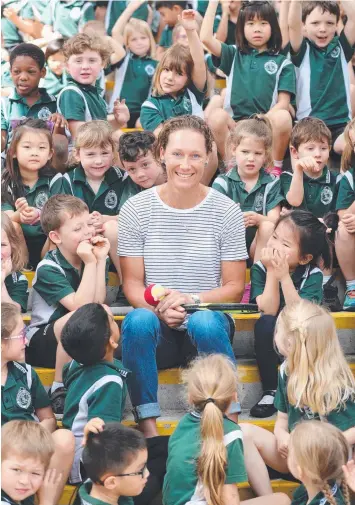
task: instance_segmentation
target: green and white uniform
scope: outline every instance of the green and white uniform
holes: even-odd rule
[[[6,18],[2,16],[1,19],[1,30],[4,41],[4,45],[6,49],[11,49],[17,45],[24,42],[23,34],[20,32],[13,22]],[[19,17],[24,20],[28,19],[33,20],[34,16],[30,0],[6,0],[1,4],[5,7],[15,9]]]
[[[152,96],[142,104],[140,119],[143,129],[153,131],[161,124],[172,117],[191,114],[203,118],[202,104],[204,99],[206,88],[202,91],[198,90],[192,82],[187,89],[186,88],[175,98],[169,94],[167,94],[160,96]]]
[[[116,167],[110,167],[106,173],[97,193],[95,194],[92,188],[88,182],[83,167],[80,165],[63,176],[63,187],[62,192],[65,194],[70,194],[79,198],[85,202],[89,208],[89,212],[97,211],[105,215],[117,215],[121,206],[121,198],[124,188],[123,181],[125,173]]]
[[[168,25],[166,25],[163,30],[158,45],[166,49],[167,49],[173,45],[173,29],[175,28]]]
[[[337,198],[339,183],[341,176],[335,174],[326,167],[324,167],[322,174],[319,178],[310,178],[307,174],[303,173],[304,198],[301,204],[297,209],[307,210],[313,213],[316,217],[321,218],[328,212],[335,210]],[[281,190],[285,200],[291,185],[293,174],[290,172],[283,172],[280,177],[281,186]]]
[[[71,37],[77,34],[82,26],[90,20],[95,20],[95,14],[92,2],[88,2],[81,0],[48,0],[47,6],[42,13],[41,22],[46,25],[50,25],[54,32],[59,32],[65,37]]]
[[[74,502],[74,505],[109,505],[108,503],[103,501],[96,498],[91,497],[90,494],[92,487],[92,483],[90,479],[87,479],[82,485],[79,489]],[[133,498],[129,497],[121,496],[118,501],[118,505],[133,505]]]
[[[105,18],[105,26],[107,34],[111,36],[112,34],[112,28],[127,6],[128,1],[109,0],[107,7]],[[139,19],[147,21],[149,12],[146,2],[133,13],[132,18]]]
[[[120,201],[120,210],[123,205],[128,199],[144,190],[141,186],[137,185],[126,172],[123,178],[123,190]]]
[[[1,60],[1,80],[2,88],[10,87],[14,87],[14,84],[11,77],[10,69],[10,65],[9,61]]]
[[[350,83],[347,64],[352,58],[354,50],[350,45],[343,31],[340,35],[333,38],[326,48],[320,48],[313,42],[306,38],[303,39],[300,50],[297,54],[291,54],[292,61],[296,68],[297,86],[296,100],[297,106],[297,120],[310,116],[316,117],[323,120],[328,126],[347,123],[351,118]]]
[[[35,501],[35,495],[33,495],[19,502],[15,501],[11,498],[2,490],[1,491],[1,505],[34,505]]]
[[[83,85],[74,80],[70,75],[68,75],[67,82],[67,86],[60,91],[57,97],[57,103],[58,111],[68,120],[72,120],[86,122],[93,120],[107,120],[107,105],[103,97],[101,96],[102,90],[98,85]]]
[[[59,303],[61,299],[77,291],[80,284],[85,266],[83,262],[80,272],[73,267],[65,258],[58,248],[46,253],[45,257],[40,262],[37,267],[33,283],[32,319],[27,334],[29,341],[39,327],[55,321],[70,312],[64,306]]]
[[[323,287],[322,289],[323,273],[319,268],[309,264],[305,265],[299,265],[291,275],[294,286],[300,297],[317,303],[321,303],[323,296]],[[256,303],[256,298],[264,292],[266,281],[267,270],[260,260],[251,267],[251,286],[250,303]],[[285,300],[280,284],[280,310],[285,306]]]
[[[327,416],[321,416],[317,413],[314,413],[309,407],[297,408],[289,403],[287,392],[287,360],[279,367],[278,378],[278,387],[275,398],[275,409],[288,415],[288,428],[290,433],[300,421],[314,420],[321,420],[329,423],[335,426],[342,431],[345,431],[355,426],[355,403],[349,392],[349,396],[345,404],[345,408],[338,408],[329,413]]]
[[[57,96],[60,91],[67,86],[67,74],[64,70],[61,76],[57,76],[49,67],[50,66],[46,65],[46,74],[45,78],[41,79],[40,84],[43,87],[53,96]]]
[[[292,501],[291,505],[328,505],[329,503],[323,493],[319,492],[311,501],[309,501],[308,494],[305,487],[302,485],[297,488],[293,494]],[[346,505],[342,492],[338,485],[335,483],[331,486],[332,494],[336,501],[337,505]]]
[[[113,362],[101,361],[93,365],[85,366],[73,360],[63,367],[63,381],[67,391],[63,420],[63,426],[73,432],[75,438],[76,446],[74,461],[70,477],[72,483],[81,482],[80,469],[80,461],[83,448],[82,443],[85,426],[89,420],[99,416],[105,423],[115,421],[120,422],[123,414],[127,392],[126,379],[129,371],[125,369],[120,361],[115,358]]]
[[[14,272],[5,277],[5,285],[9,295],[13,301],[17,302],[21,306],[21,310],[24,314],[27,310],[27,305],[29,293],[28,288],[28,282],[26,276],[21,272]]]
[[[192,412],[183,417],[170,438],[167,465],[167,470],[164,481],[163,492],[163,505],[169,505],[201,505],[206,504],[203,487],[197,477],[196,462],[201,450],[200,413]],[[224,432],[224,444],[227,450],[226,484],[234,484],[247,481],[246,471],[244,462],[243,441],[243,435],[239,426],[227,418],[223,418]]]
[[[235,203],[239,203],[242,212],[252,211],[265,216],[283,200],[280,190],[280,183],[279,179],[266,173],[264,169],[260,170],[258,181],[249,193],[245,188],[245,184],[240,177],[236,166],[227,173],[218,176],[213,183],[212,187],[218,191],[232,199]],[[257,231],[257,227],[250,227],[246,229],[246,237],[247,249],[249,249]]]
[[[18,420],[39,421],[34,411],[50,406],[50,400],[35,370],[28,364],[12,361],[8,363],[8,374],[5,385],[1,387],[1,423],[2,425],[12,420]]]
[[[355,177],[355,168],[351,168],[346,171],[340,180],[339,184],[339,188],[336,203],[336,210],[348,209],[352,205],[355,200],[355,183],[354,185]]]
[[[296,89],[295,74],[294,68],[290,60],[280,53],[276,54],[266,51],[260,53],[252,48],[249,53],[242,52],[234,45],[228,45],[222,42],[222,50],[220,59],[213,56],[212,60],[214,65],[225,73],[227,77],[226,97],[224,107],[236,121],[243,118],[247,118],[256,113],[266,113],[278,102],[278,92],[288,92],[293,98]]]

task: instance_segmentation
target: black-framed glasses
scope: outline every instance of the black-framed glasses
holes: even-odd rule
[[[139,474],[142,478],[143,479],[146,473],[147,469],[148,471],[147,464],[145,464],[142,470],[141,470],[137,472],[121,474],[111,475],[105,478],[114,477],[118,477],[135,476],[139,476]],[[101,485],[104,485],[104,481],[100,480],[98,480],[97,483]]]

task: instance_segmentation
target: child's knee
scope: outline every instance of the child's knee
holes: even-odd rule
[[[55,443],[55,452],[65,457],[69,457],[73,458],[75,450],[75,440],[74,436],[72,432],[66,429],[61,429],[56,431],[52,435],[53,439]]]
[[[116,219],[115,219],[110,220],[105,222],[103,225],[104,235],[110,242],[116,239],[117,241],[118,233],[118,223]]]
[[[229,116],[227,112],[221,108],[217,108],[213,110],[213,114],[209,116],[208,120],[208,124],[212,130],[219,130],[224,129],[227,127]]]
[[[292,129],[292,120],[290,112],[286,110],[278,110],[274,111],[270,111],[267,115],[272,123],[273,128],[277,129],[277,133],[291,133]]]
[[[274,231],[275,227],[275,223],[274,223],[270,221],[264,221],[259,224],[257,235],[258,233],[258,239],[267,239],[271,236]]]

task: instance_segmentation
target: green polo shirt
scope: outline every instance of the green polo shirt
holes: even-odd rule
[[[37,20],[41,21],[43,12],[47,6],[48,4],[48,0],[30,0],[30,2],[34,15],[34,16]]]
[[[21,310],[24,314],[27,310],[27,305],[29,292],[28,289],[28,282],[26,276],[20,272],[14,272],[5,277],[5,285],[9,295],[11,299],[18,303],[21,307]]]
[[[355,168],[351,168],[347,170],[341,178],[339,184],[339,188],[336,203],[336,210],[348,209],[352,204],[355,200],[355,186],[354,182],[355,178]]]
[[[236,23],[235,23],[229,19],[228,20],[227,33],[227,37],[224,43],[228,45],[232,45],[236,44]],[[221,15],[216,15],[214,22],[213,32],[216,33],[218,29],[221,19]]]
[[[20,501],[21,502],[15,501],[11,498],[1,489],[1,501],[9,504],[10,505],[34,505],[35,501],[34,502],[35,496],[35,495],[29,497],[24,500]]]
[[[88,182],[83,167],[80,165],[71,171],[63,175],[63,193],[70,194],[79,198],[85,202],[89,208],[89,212],[97,211],[105,215],[113,216],[118,214],[121,205],[120,201],[124,186],[123,183],[124,174],[118,167],[110,167],[107,171],[96,195]]]
[[[283,200],[280,189],[280,183],[279,179],[266,173],[264,169],[260,169],[259,177],[257,183],[249,193],[245,188],[245,184],[240,177],[236,166],[227,173],[218,176],[213,183],[212,187],[218,191],[232,199],[235,203],[239,203],[242,212],[254,211],[265,216]],[[258,227],[248,227],[246,230],[246,241],[248,250],[254,238]]]
[[[208,0],[198,0],[197,5],[197,10],[203,17],[208,7]],[[222,8],[219,2],[216,13],[217,15],[221,15],[222,13]]]
[[[350,84],[347,64],[352,58],[354,50],[350,45],[343,31],[340,35],[333,38],[326,48],[320,48],[311,40],[304,38],[298,54],[291,53],[292,61],[297,69],[297,92],[296,96],[297,108],[297,120],[310,116],[320,118],[328,125],[346,124],[351,118]]]
[[[197,488],[198,482],[196,468],[196,462],[200,453],[201,445],[201,428],[200,424],[201,416],[196,412],[192,412],[185,415],[180,421],[169,441],[169,445],[167,465],[167,470],[164,481],[163,492],[163,501],[164,505],[184,505],[187,503],[193,504],[201,503],[202,498],[197,494]],[[223,421],[224,435],[224,443],[227,449],[227,463],[225,484],[233,484],[247,481],[246,469],[244,463],[243,440],[243,435],[239,425],[224,417]]]
[[[58,107],[58,111],[68,120],[73,120],[86,122],[92,120],[107,120],[107,105],[104,99],[101,95],[102,89],[96,85],[83,85],[74,80],[69,74],[67,80],[67,86],[61,90],[57,97]]]
[[[335,210],[338,190],[338,185],[341,176],[335,174],[326,167],[324,167],[322,174],[319,178],[311,178],[303,172],[304,197],[302,203],[297,209],[307,210],[313,213],[316,217],[321,218],[328,212]],[[283,195],[285,199],[291,185],[293,174],[290,172],[283,172],[280,177],[281,189]]]
[[[88,479],[81,485],[74,501],[74,505],[109,505],[108,503],[98,499],[90,496],[90,494],[92,487],[92,483],[90,479]],[[124,496],[121,496],[118,501],[118,505],[133,505],[133,498]]]
[[[49,398],[35,370],[28,364],[13,361],[8,363],[8,375],[5,385],[1,387],[1,423],[2,425],[12,420],[27,420],[38,421],[35,411],[49,406],[50,402]]]
[[[186,88],[175,98],[169,94],[167,94],[160,96],[152,96],[142,104],[140,119],[143,129],[153,131],[163,122],[173,117],[190,114],[196,115],[203,118],[202,105],[207,87],[202,91],[198,90],[195,85],[191,82],[188,88]]]
[[[294,286],[300,297],[317,303],[321,303],[323,296],[323,287],[322,289],[323,274],[321,270],[317,267],[308,264],[306,265],[299,265],[291,275]],[[251,267],[251,288],[250,303],[256,303],[256,298],[264,292],[267,270],[260,260]],[[280,310],[285,306],[285,300],[280,284]]]
[[[1,17],[1,30],[4,41],[5,48],[9,49],[20,43],[24,42],[23,36],[13,22],[4,17]],[[30,0],[21,1],[17,0],[6,0],[4,3],[6,7],[12,8],[16,10],[19,17],[23,19],[34,19],[34,15],[32,9]]]
[[[54,32],[59,32],[65,37],[71,37],[78,33],[80,28],[86,23],[91,20],[95,20],[95,12],[92,4],[83,0],[48,0],[47,6],[43,11],[41,20],[43,24],[51,26]]]
[[[108,3],[105,19],[105,23],[106,31],[110,37],[112,34],[112,29],[117,20],[121,15],[127,6],[127,1],[110,0]],[[144,3],[133,13],[132,18],[139,19],[147,21],[149,13],[147,3]]]
[[[135,195],[144,190],[143,188],[135,183],[134,182],[128,174],[126,171],[123,178],[123,189],[120,201],[120,206],[119,210],[120,210],[124,203],[131,197]]]
[[[172,26],[166,25],[163,30],[159,41],[159,46],[160,46],[167,49],[173,45],[173,32],[174,26]]]
[[[65,315],[70,311],[60,304],[61,299],[77,291],[82,279],[83,272],[85,267],[83,262],[80,272],[67,261],[58,248],[48,252],[40,262],[37,267],[35,276],[33,282],[32,316],[31,321],[27,335],[29,340],[37,330],[38,328],[51,322],[55,321]],[[106,273],[106,283],[107,281],[107,271]],[[107,270],[109,262],[107,262]]]
[[[1,84],[2,88],[10,87],[14,87],[14,85],[11,76],[10,69],[10,65],[9,61],[1,60]]]
[[[113,362],[103,360],[93,365],[85,366],[73,360],[64,366],[63,371],[63,381],[67,391],[63,420],[63,426],[72,431],[75,437],[79,438],[83,438],[85,425],[91,419],[97,417],[101,418],[105,423],[113,421],[120,422],[122,419],[127,392],[126,381],[129,371],[123,367],[122,363],[115,358]]]
[[[291,505],[325,505],[329,504],[323,492],[319,492],[310,502],[309,500],[307,491],[303,484],[296,489],[293,494],[292,501]],[[338,485],[335,483],[331,485],[332,494],[334,497],[337,505],[346,505],[343,494],[342,494],[341,490]]]
[[[348,399],[345,404],[345,408],[337,409],[331,412],[326,416],[319,416],[319,414],[314,412],[308,407],[302,408],[298,408],[290,404],[287,395],[287,360],[280,367],[278,374],[278,387],[275,398],[275,406],[277,410],[288,415],[288,427],[290,432],[293,430],[297,423],[304,420],[323,420],[332,424],[342,431],[346,431],[354,426],[355,414],[355,403],[353,398]]]
[[[288,92],[293,98],[296,89],[295,72],[291,61],[281,54],[275,54],[265,51],[260,53],[252,48],[249,53],[244,53],[234,46],[222,43],[221,58],[212,57],[213,64],[224,72],[228,78],[226,91],[225,108],[232,116],[235,121],[248,117],[255,113],[267,113],[277,102],[279,92]]]
[[[144,102],[148,97],[150,93],[153,76],[157,65],[157,61],[149,57],[139,57],[129,52],[120,63],[115,73],[115,85],[109,107],[109,111],[112,111],[115,99],[119,97],[126,100],[126,103],[131,113],[139,113]]]
[[[62,89],[66,87],[67,83],[67,73],[64,71],[62,75],[58,77],[46,64],[46,74],[45,78],[40,80],[40,85],[46,88],[47,92],[56,97]]]

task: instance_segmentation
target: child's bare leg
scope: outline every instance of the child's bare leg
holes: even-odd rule
[[[283,160],[288,146],[292,129],[292,120],[291,116],[289,112],[285,110],[270,110],[266,115],[269,119],[271,121],[273,133],[273,159],[279,161]]]
[[[260,260],[261,256],[261,251],[266,245],[269,239],[273,233],[275,228],[275,224],[270,221],[264,221],[259,225],[256,236],[253,242],[255,242],[255,247],[253,257],[253,262],[255,263]]]
[[[69,430],[61,429],[54,432],[52,436],[55,443],[55,451],[50,461],[49,468],[55,468],[57,472],[62,474],[61,481],[57,488],[53,503],[58,503],[68,479],[73,462],[75,449],[75,442],[73,434]]]
[[[241,504],[246,505],[290,505],[291,501],[289,497],[286,494],[282,493],[275,493],[273,494],[256,498],[248,500],[242,501]]]
[[[104,237],[108,239],[110,243],[110,247],[109,254],[110,258],[116,269],[120,285],[122,283],[122,279],[119,260],[119,256],[117,255],[118,241],[118,223],[117,219],[113,219],[108,221],[104,223]]]
[[[346,145],[346,143],[344,133],[343,133],[339,136],[338,136],[334,143],[334,144],[333,148],[336,153],[340,155],[342,154]]]
[[[214,136],[215,141],[217,145],[217,149],[222,158],[225,159],[226,153],[226,146],[225,146],[228,133],[231,128],[234,128],[235,124],[233,120],[225,110],[220,109],[216,109],[210,117],[209,116],[208,124],[210,127]]]
[[[217,109],[223,109],[223,98],[219,95],[213,95],[210,99],[210,100],[207,106],[204,111],[205,120],[207,121],[210,116],[211,112],[213,112]]]
[[[337,256],[340,267],[346,281],[355,280],[355,257],[354,253],[355,247],[355,233],[349,233],[342,222],[339,222],[339,227],[337,233],[336,232],[335,247]]]

